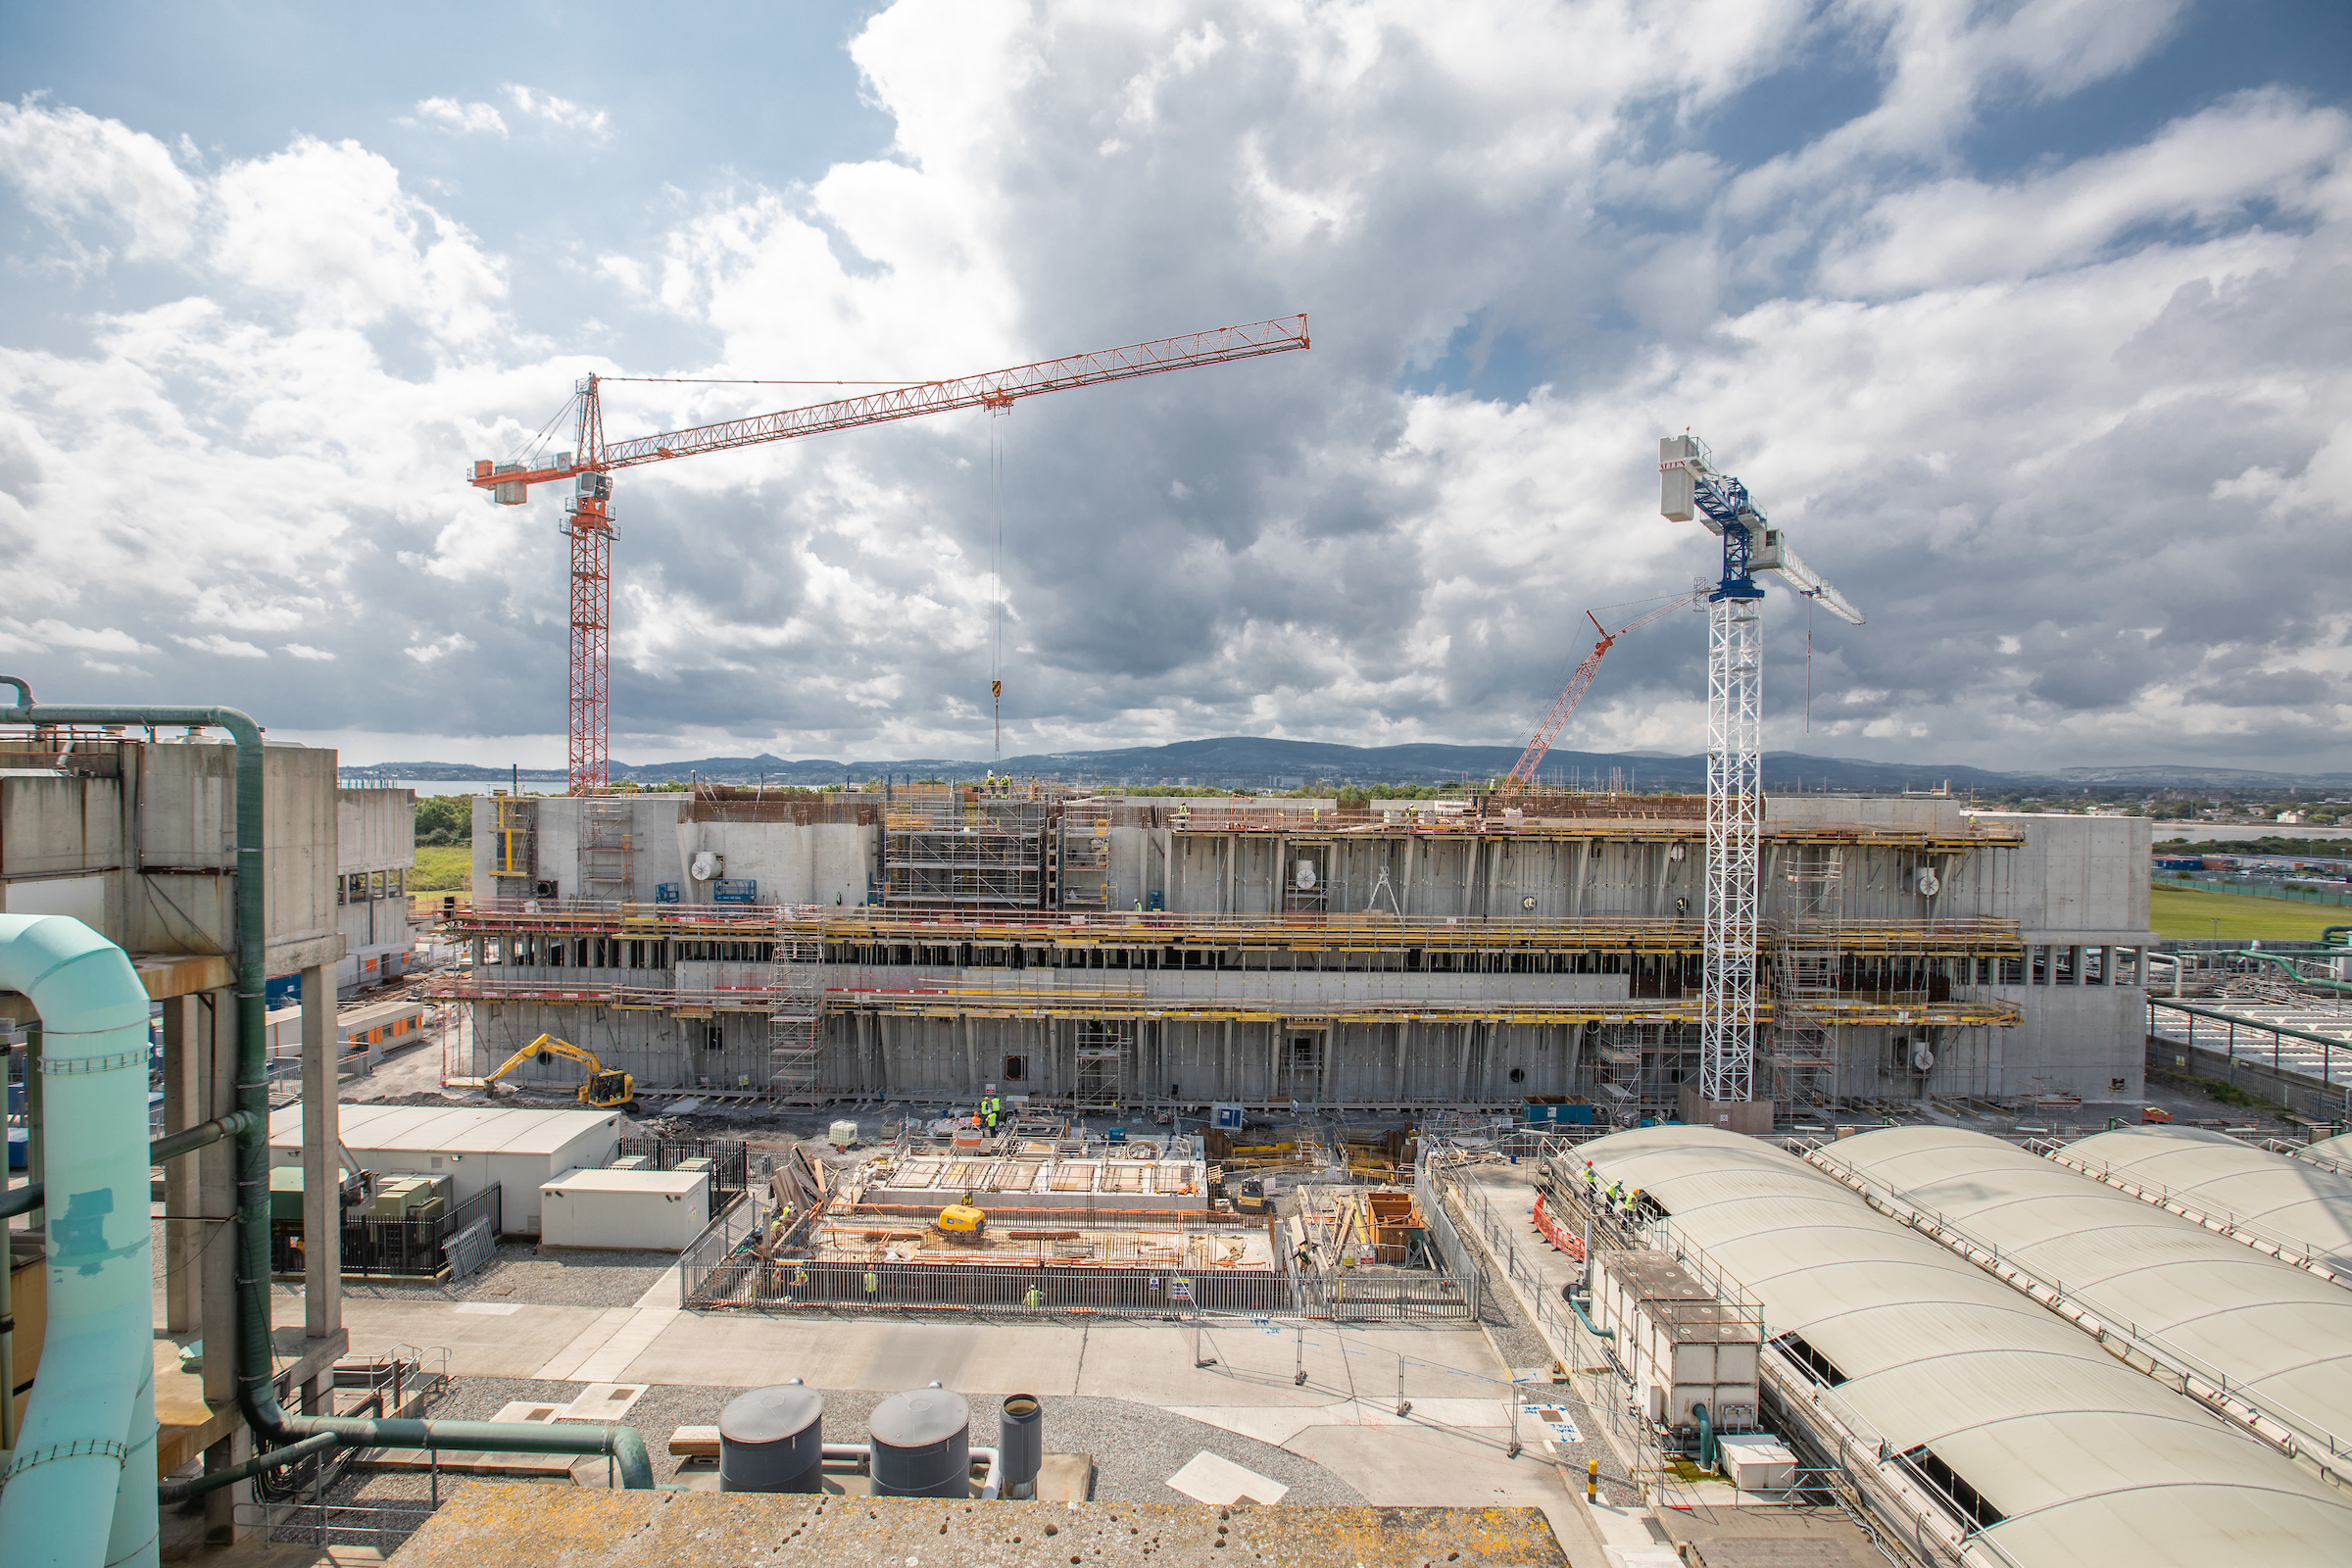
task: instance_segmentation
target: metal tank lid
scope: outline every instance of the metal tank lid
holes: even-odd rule
[[[964,1396],[943,1389],[929,1388],[896,1394],[878,1404],[868,1422],[872,1441],[901,1448],[919,1448],[943,1443],[969,1432],[970,1408]]]
[[[789,1384],[751,1390],[725,1405],[717,1422],[722,1436],[733,1443],[755,1445],[780,1442],[802,1434],[821,1417],[825,1403],[820,1393],[803,1386]]]

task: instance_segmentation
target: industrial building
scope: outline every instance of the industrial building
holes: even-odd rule
[[[1836,1175],[1767,1142],[1696,1126],[1629,1131],[1580,1145],[1603,1181],[1641,1190],[1648,1215],[1642,1238],[1753,1303],[1770,1338],[1763,1356],[1764,1424],[1811,1454],[1840,1459],[1922,1560],[2051,1564],[2330,1563],[2352,1554],[2352,1508],[2339,1488],[2265,1434],[2231,1420],[2145,1364],[2111,1352],[2100,1335],[1870,1201]],[[2085,1190],[2070,1212],[2059,1198],[2024,1205],[2017,1225],[2052,1246],[2078,1236],[2077,1262],[2103,1247],[2100,1222],[2109,1201],[2171,1217],[2013,1149],[2015,1157]],[[2269,1348],[2272,1323],[2256,1300],[2234,1292],[2212,1299],[2214,1336],[2236,1332]],[[1825,1148],[1872,1162],[1931,1155],[1910,1128],[1836,1141]],[[2218,1238],[2249,1265],[2295,1273]]]
[[[507,1235],[537,1235],[541,1229],[540,1190],[544,1184],[577,1170],[604,1166],[612,1159],[622,1133],[623,1118],[616,1112],[355,1103],[339,1107],[340,1138],[354,1168],[387,1176],[448,1177],[451,1203],[463,1203],[495,1186],[501,1189],[496,1230]],[[280,1167],[299,1163],[303,1130],[303,1107],[297,1103],[272,1112],[270,1131],[272,1163]]]
[[[1696,797],[1467,794],[1456,802],[1129,799],[1055,785],[1003,783],[808,796],[708,786],[686,793],[475,800],[473,903],[449,918],[475,960],[433,994],[471,1005],[470,1055],[452,1075],[478,1076],[544,1030],[586,1047],[647,1088],[710,1091],[810,1103],[839,1099],[951,1100],[999,1090],[1083,1111],[1211,1103],[1363,1108],[1514,1104],[1529,1096],[1571,1096],[1627,1124],[1682,1111],[1697,1073],[1705,807]],[[1976,816],[1952,799],[1798,796],[1773,798],[1761,831],[1758,1078],[1787,1114],[1814,1115],[1842,1101],[2134,1099],[2143,1073],[2147,823],[2130,818]],[[519,1081],[568,1089],[578,1069],[560,1062],[522,1068]]]
[[[1922,1126],[1875,1130],[1815,1152],[1815,1159],[1898,1215],[1911,1215],[1964,1255],[1993,1257],[2018,1288],[2038,1293],[2065,1315],[2096,1325],[2099,1340],[2147,1359],[2161,1375],[2185,1380],[2249,1428],[2305,1454],[2340,1486],[2352,1477],[2352,1290],[2092,1176],[1987,1135],[1949,1127]],[[2283,1155],[2267,1153],[2291,1177],[2294,1165]]]

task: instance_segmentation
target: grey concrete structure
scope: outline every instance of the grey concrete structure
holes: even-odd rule
[[[1622,1120],[1673,1106],[1694,1046],[1703,824],[1695,801],[1669,797],[1485,797],[1343,809],[1325,802],[1105,799],[1031,788],[776,797],[744,790],[475,802],[475,905],[452,928],[475,941],[476,964],[441,994],[473,1003],[477,1074],[544,1030],[587,1047],[648,1087],[764,1093],[778,1080],[772,1061],[783,933],[821,943],[824,1001],[812,1098],[962,1099],[991,1084],[1085,1107],[1134,1103],[1511,1104],[1530,1095],[1583,1096]],[[2131,1100],[2141,1090],[2147,828],[2139,819],[1972,817],[1955,800],[1795,796],[1769,803],[1759,890],[1772,939],[1773,1025],[1759,1042],[1785,1105],[1944,1095]],[[521,1077],[565,1086],[577,1071],[558,1061]]]
[[[404,975],[414,944],[406,880],[415,863],[415,792],[407,788],[342,788],[337,791],[336,886],[337,923],[346,947],[336,974],[339,995]]]
[[[39,731],[0,738],[0,910],[72,915],[126,950],[160,1010],[166,1131],[182,1130],[236,1108],[235,758],[233,746],[141,731]],[[314,1234],[327,1227],[337,1120],[331,978],[345,949],[336,901],[338,811],[335,753],[271,742],[266,750],[265,962],[269,977],[302,976],[303,1099],[310,1132],[300,1155],[309,1170],[305,1217]],[[182,1340],[232,1341],[236,1322],[234,1143],[221,1140],[168,1165],[163,1320],[158,1329]],[[198,1443],[213,1469],[246,1457],[251,1438],[235,1413],[234,1356],[204,1358],[201,1410],[160,1406],[165,1453]],[[336,1248],[306,1249],[305,1334],[288,1369],[304,1409],[311,1409],[344,1346]],[[208,1494],[207,1505],[219,1533],[236,1534],[235,1509],[251,1489],[244,1483]],[[0,993],[0,1016],[30,1019],[25,998]]]

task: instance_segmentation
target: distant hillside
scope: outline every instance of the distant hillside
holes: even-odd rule
[[[1290,788],[1310,784],[1484,782],[1515,765],[1520,748],[1421,744],[1375,748],[1269,738],[1220,737],[1147,748],[1022,755],[994,761],[930,758],[880,760],[788,760],[764,754],[648,764],[612,763],[612,778],[652,782],[688,780],[813,786],[883,776],[969,780],[994,772],[1136,785],[1192,785],[1213,788]],[[2034,785],[2338,789],[2352,786],[2352,774],[2292,775],[2180,765],[2068,769],[2039,773],[1999,772],[1951,763],[1893,763],[1775,752],[1765,758],[1765,781],[1770,788],[1882,792],[1939,787],[1991,794]],[[1704,757],[1553,751],[1542,769],[1544,782],[1605,787],[1614,770],[1631,791],[1704,791]],[[364,771],[393,778],[495,784],[516,776],[509,769],[425,761],[376,764]],[[520,781],[542,785],[563,781],[562,769],[521,769]]]

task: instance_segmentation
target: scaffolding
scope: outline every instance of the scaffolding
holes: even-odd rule
[[[634,900],[632,869],[632,807],[626,800],[593,799],[583,804],[577,860],[582,897],[592,900],[627,902]]]
[[[1794,848],[1785,875],[1793,917],[1776,921],[1777,941],[1773,947],[1774,1023],[1772,1042],[1773,1099],[1786,1108],[1826,1107],[1837,1095],[1837,1034],[1835,1020],[1844,976],[1843,920],[1844,853],[1840,848],[1817,845]]]
[[[821,917],[791,906],[779,906],[775,912],[766,1000],[769,1025],[769,1097],[776,1102],[818,1103],[825,1098],[818,1064],[823,1026],[823,930]]]
[[[501,794],[495,798],[496,817],[492,858],[495,897],[499,899],[528,900],[538,892],[533,885],[536,861],[536,801]]]
[[[1048,802],[1043,791],[918,786],[892,794],[884,815],[884,903],[893,906],[953,906],[1036,909],[1043,906]]]
[[[1048,842],[1048,906],[1073,909],[1108,909],[1111,894],[1110,831],[1111,814],[1109,802],[1072,802],[1056,810],[1054,829]]]
[[[1131,1019],[1087,1018],[1079,1020],[1075,1029],[1073,1109],[1080,1115],[1116,1113],[1122,1106],[1127,1060],[1135,1046],[1138,1022]]]

